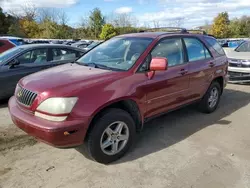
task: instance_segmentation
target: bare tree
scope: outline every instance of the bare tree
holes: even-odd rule
[[[57,22],[58,20],[58,13],[59,15],[58,11],[54,10],[56,9],[50,8],[41,8],[43,9],[39,9],[38,14],[38,22],[42,23],[43,22],[46,20],[52,21],[53,22]]]
[[[171,20],[169,25],[172,27],[181,27],[182,26],[184,21],[184,17],[178,17],[176,18]]]
[[[18,10],[16,9],[10,10],[9,13],[15,17],[19,19],[24,19],[24,18],[30,21],[38,19],[37,18],[38,14],[38,10],[34,4],[29,5],[25,4],[26,5],[22,5]]]
[[[159,28],[160,26],[159,20],[153,20],[154,29],[155,28]]]
[[[89,24],[89,15],[85,15],[81,17],[80,20],[79,26],[83,28],[87,28]]]
[[[69,19],[68,15],[66,14],[67,13],[62,10],[60,10],[59,12],[58,10],[57,18],[58,16],[57,21],[60,25],[66,25],[68,23]]]
[[[134,26],[135,27],[137,25],[137,21],[136,17],[131,14],[125,14],[127,13],[121,14],[113,14],[115,13],[112,14],[107,17],[107,22],[112,24],[117,27],[130,27]]]

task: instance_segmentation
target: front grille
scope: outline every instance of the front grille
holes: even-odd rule
[[[37,94],[33,92],[19,86],[18,87],[18,88],[16,92],[16,98],[18,102],[26,106],[30,107],[34,101],[37,96]]]
[[[239,64],[233,63],[229,63],[229,66],[232,67],[238,67],[249,68],[250,66],[250,64]]]
[[[229,66],[232,67],[236,67],[249,68],[250,66],[249,60],[235,59],[229,59]]]
[[[228,73],[230,77],[237,77],[246,76],[250,76],[250,73],[246,73],[234,72],[229,71]]]

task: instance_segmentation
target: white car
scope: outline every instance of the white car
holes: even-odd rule
[[[249,41],[245,41],[240,44],[237,48],[224,48],[225,51],[228,58],[229,65],[228,70],[229,78],[229,82],[236,83],[245,83],[249,82],[250,84],[250,39]]]

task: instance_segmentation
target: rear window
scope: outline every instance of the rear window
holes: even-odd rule
[[[215,38],[211,38],[205,37],[205,39],[208,43],[218,54],[218,55],[222,56],[226,54],[225,53],[223,49],[220,44],[219,44]]]

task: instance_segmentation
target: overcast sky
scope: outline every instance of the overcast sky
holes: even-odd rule
[[[250,0],[176,0],[0,0],[0,6],[6,11],[11,9],[17,11],[23,5],[34,5],[39,8],[62,8],[67,14],[69,18],[69,24],[73,25],[80,22],[80,16],[85,16],[89,11],[98,6],[106,16],[107,15],[113,12],[120,13],[130,13],[136,16],[138,20],[138,25],[141,26],[147,24],[151,25],[155,21],[160,22],[160,24],[166,25],[177,18],[182,19],[183,26],[188,27],[192,27],[204,25],[206,21],[211,22],[214,16],[223,11],[228,11],[231,18],[243,15],[250,15]]]

